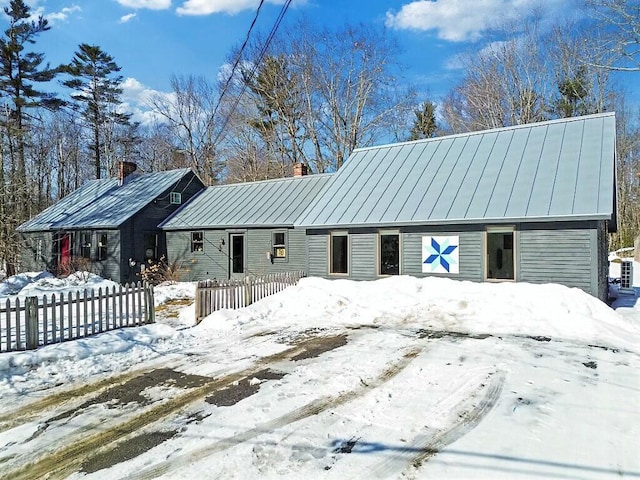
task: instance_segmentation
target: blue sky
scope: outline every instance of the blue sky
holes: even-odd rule
[[[139,107],[139,99],[150,92],[169,92],[170,75],[202,75],[214,82],[232,47],[242,43],[260,0],[26,0],[34,12],[48,18],[53,29],[41,35],[34,50],[44,52],[51,65],[69,62],[80,43],[97,45],[114,57],[125,80],[125,97],[132,111]],[[404,52],[399,60],[406,66],[405,80],[415,86],[421,93],[437,100],[447,92],[462,72],[454,66],[457,55],[470,49],[480,49],[501,35],[490,27],[518,13],[529,12],[541,6],[547,19],[581,14],[576,7],[580,0],[293,0],[281,28],[287,28],[286,22],[303,15],[321,24],[372,23],[387,27],[397,39]],[[269,31],[286,0],[266,0],[258,20],[257,30]],[[8,5],[8,0],[0,0],[0,4]]]

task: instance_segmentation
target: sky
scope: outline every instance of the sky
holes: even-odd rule
[[[117,330],[32,351],[0,354],[0,462],[6,478],[61,477],[72,479],[194,479],[407,478],[524,479],[555,478],[588,480],[640,476],[638,444],[640,433],[640,306],[614,309],[580,290],[549,284],[459,282],[451,279],[398,276],[369,282],[303,278],[299,284],[242,309],[217,311],[195,326],[192,283],[178,283],[156,287],[157,324]],[[75,276],[65,281],[43,273],[18,275],[1,294],[35,295],[110,284],[92,275],[83,286]]]
[[[189,75],[202,76],[215,82],[232,48],[241,44],[255,15],[260,0],[26,0],[34,13],[44,15],[53,27],[39,37],[36,50],[44,52],[51,65],[69,62],[80,43],[96,45],[112,56],[121,68],[125,91],[123,97],[131,111],[136,111],[144,106],[143,99],[153,92],[169,93],[171,75]],[[560,18],[578,18],[585,13],[578,7],[580,0],[292,0],[280,28],[285,28],[302,15],[321,25],[371,24],[386,28],[401,46],[400,63],[404,66],[403,81],[415,87],[422,98],[441,99],[462,74],[458,60],[460,53],[479,50],[504,37],[494,27],[517,14],[530,14],[536,9],[543,14],[543,23]],[[254,31],[268,32],[283,9],[284,0],[265,0]],[[0,4],[8,4],[8,0],[1,0]]]

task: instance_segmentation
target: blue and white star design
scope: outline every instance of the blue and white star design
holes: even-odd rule
[[[422,237],[422,273],[440,273],[459,274],[459,236],[433,236],[431,237]]]

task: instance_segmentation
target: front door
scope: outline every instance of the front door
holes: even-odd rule
[[[66,270],[70,262],[71,254],[71,238],[70,234],[62,234],[60,237],[60,249],[59,266],[62,270]]]
[[[230,278],[243,278],[245,273],[245,238],[244,234],[230,234]]]

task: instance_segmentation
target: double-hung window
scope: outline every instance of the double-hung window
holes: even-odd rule
[[[278,231],[273,233],[272,238],[272,257],[275,259],[286,259],[287,249],[286,241],[287,241],[287,231]]]
[[[82,258],[89,259],[91,258],[92,242],[92,232],[88,231],[81,231],[80,234],[80,255]]]
[[[97,260],[102,261],[107,259],[107,242],[108,238],[106,232],[97,232],[97,254],[96,256]]]
[[[191,252],[204,252],[204,232],[200,231],[191,232]]]

